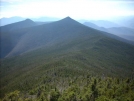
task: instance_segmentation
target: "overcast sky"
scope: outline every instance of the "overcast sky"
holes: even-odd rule
[[[1,12],[0,14],[0,18],[5,17],[19,16],[24,17],[30,18],[31,17],[40,17],[45,16],[52,17],[65,18],[63,17],[69,16],[76,19],[103,19],[113,17],[121,16],[125,16],[134,15],[134,0],[1,0],[0,7]]]

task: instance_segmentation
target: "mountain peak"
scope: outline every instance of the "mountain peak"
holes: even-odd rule
[[[64,20],[74,20],[70,17],[68,16],[64,18],[62,19]]]
[[[22,24],[32,25],[36,25],[36,23],[30,19],[26,19],[20,22]]]
[[[9,31],[16,30],[17,29],[29,27],[36,26],[36,23],[30,19],[27,19],[25,20],[13,23],[3,26],[2,27],[2,31],[5,32],[8,30]]]
[[[74,27],[79,26],[84,26],[84,25],[80,23],[68,16],[58,21],[54,22],[56,24],[63,26],[74,26],[72,27],[76,26]]]
[[[61,22],[65,24],[80,24],[80,23],[68,16],[60,20],[58,21]]]
[[[67,16],[66,19],[73,19],[71,17]]]
[[[23,21],[28,21],[33,22],[31,19],[26,19]]]

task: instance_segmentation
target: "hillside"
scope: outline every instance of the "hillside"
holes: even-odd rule
[[[14,47],[7,56],[7,58],[1,59],[1,77],[0,75],[1,83],[0,87],[1,97],[4,100],[15,99],[24,101],[26,100],[37,101],[41,100],[56,101],[80,101],[78,100],[87,101],[91,100],[94,101],[98,101],[113,100],[117,101],[120,100],[122,101],[123,99],[133,101],[134,97],[134,87],[133,89],[134,81],[133,73],[134,71],[134,46],[119,40],[122,39],[107,33],[87,27],[81,24],[69,17],[68,17],[61,20],[54,22],[29,28],[25,28],[18,31],[19,37],[20,39],[16,41]],[[10,33],[12,34],[17,33],[16,31]]]
[[[36,26],[37,24],[31,20],[30,19],[26,19],[26,20],[14,23],[0,27],[0,36],[1,36],[0,40],[1,38],[0,43],[1,47],[0,54],[0,58],[4,58],[15,46],[20,39],[23,34],[24,36],[24,32],[25,34],[29,28],[30,30],[30,27]]]

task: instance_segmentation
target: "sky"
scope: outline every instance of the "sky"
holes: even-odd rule
[[[122,16],[127,16],[134,15],[134,0],[1,0],[0,3],[0,8],[1,12],[0,14],[0,18],[5,17],[19,16],[22,17],[31,18],[48,17],[52,17],[63,18],[67,16],[69,16],[76,19],[103,19],[115,17]]]

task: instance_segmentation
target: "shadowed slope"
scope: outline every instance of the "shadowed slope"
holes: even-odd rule
[[[95,30],[91,28],[89,28],[81,24],[74,20],[69,17],[62,19],[62,20],[47,24],[42,25],[35,27],[32,28],[23,35],[20,40],[10,53],[9,52],[8,56],[12,56],[23,53],[27,51],[28,51],[39,48],[40,47],[51,47],[57,44],[63,45],[68,43],[72,41],[79,40],[79,38],[83,40],[87,39],[88,38],[92,38],[93,35],[95,37],[96,35],[101,36],[102,36],[99,31]]]
[[[111,34],[99,31],[85,26],[81,24],[69,17],[67,17],[63,19],[58,21],[46,24],[35,26],[32,27],[19,29],[19,27],[14,27],[18,30],[13,30],[12,32],[9,28],[9,32],[2,32],[3,37],[1,38],[3,39],[2,44],[4,48],[2,48],[2,51],[4,55],[1,56],[4,57],[8,57],[18,55],[35,49],[43,47],[50,48],[56,45],[60,46],[64,46],[65,44],[72,43],[76,41],[82,42],[83,41],[89,39],[87,40],[92,40],[91,43],[92,43],[102,38],[103,37],[110,37],[114,38],[118,40],[127,42],[127,41],[120,38]],[[23,22],[18,23],[16,24],[11,24],[13,25],[17,25],[21,23],[22,23],[22,26],[26,24],[25,22],[32,22],[32,21],[27,19]],[[11,25],[8,25],[3,28],[2,26],[2,30],[7,27]],[[14,28],[13,26],[10,27]],[[95,38],[96,37],[98,38]],[[10,44],[7,44],[8,43]],[[5,51],[6,50],[8,51]]]
[[[30,29],[30,27],[35,26],[36,26],[36,23],[29,19],[26,19],[26,20],[14,23],[0,27],[0,38],[1,36],[0,41],[0,43],[1,47],[0,45],[1,50],[0,51],[0,57],[2,57],[2,58],[6,56],[13,48],[14,46],[15,48],[16,43],[20,40],[21,36],[25,34],[28,29]]]
[[[20,29],[29,27],[36,26],[36,23],[29,19],[28,19],[18,22],[10,24],[3,26],[0,27],[2,33],[3,32],[6,32],[9,31],[7,32]]]

